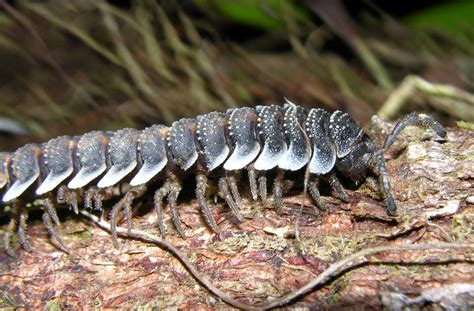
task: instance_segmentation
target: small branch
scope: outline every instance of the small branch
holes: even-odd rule
[[[434,99],[430,104],[435,107],[452,115],[461,119],[468,120],[474,120],[474,95],[452,86],[448,85],[431,83],[416,75],[408,75],[402,82],[391,94],[377,113],[381,118],[389,119],[395,116],[409,100],[412,97],[419,91],[430,96]]]
[[[382,252],[397,251],[429,250],[438,249],[474,249],[474,244],[437,243],[429,244],[402,245],[390,246],[381,246],[372,248],[368,248],[346,257],[332,264],[323,272],[306,285],[291,293],[266,304],[260,305],[250,305],[236,301],[231,297],[217,288],[204,276],[200,273],[180,250],[172,245],[168,242],[160,238],[143,231],[132,229],[129,234],[125,228],[117,228],[118,235],[132,238],[155,244],[169,251],[186,267],[193,277],[213,294],[222,300],[231,305],[238,308],[250,310],[258,310],[274,308],[285,305],[299,297],[312,291],[317,287],[327,283],[335,277],[348,270],[361,266],[362,264],[381,263],[393,263],[393,261],[372,261],[366,257]],[[110,224],[103,220],[101,220],[83,209],[80,213],[106,231],[110,231]],[[435,261],[441,263],[456,260],[452,258],[451,259]],[[425,262],[403,262],[404,264],[411,263],[417,263],[422,264]]]
[[[349,270],[359,266],[362,264],[379,263],[393,263],[393,261],[372,261],[365,257],[383,252],[392,251],[432,250],[435,249],[459,249],[470,248],[474,249],[474,244],[437,243],[432,244],[397,245],[395,246],[383,246],[365,249],[342,259],[332,264],[328,268],[312,281],[306,285],[295,291],[270,303],[260,306],[263,309],[268,309],[280,306],[285,305],[299,297],[312,291],[313,289],[326,283],[334,277],[347,270]],[[454,259],[438,261],[437,263],[441,263],[447,261],[451,261]],[[402,262],[405,264],[414,262]],[[425,262],[417,262],[416,263],[422,264]]]
[[[188,270],[194,278],[216,296],[227,303],[238,308],[245,309],[256,309],[251,306],[237,301],[232,298],[227,294],[223,292],[214,286],[212,284],[206,277],[202,275],[188,259],[185,254],[168,242],[156,236],[154,236],[144,231],[133,229],[128,233],[126,229],[120,227],[116,229],[119,236],[128,237],[152,243],[171,252]],[[90,213],[85,210],[81,210],[80,213],[89,219],[102,229],[110,232],[110,224],[104,220],[101,220],[96,216]]]

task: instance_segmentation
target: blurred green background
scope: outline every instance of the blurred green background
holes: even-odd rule
[[[305,106],[347,110],[360,124],[365,124],[406,76],[414,73],[431,82],[450,84],[470,93],[474,88],[474,1],[368,1],[311,0],[303,1],[277,0],[198,0],[176,1],[137,0],[112,2],[90,0],[0,1],[0,149],[10,151],[27,142],[41,142],[58,135],[77,135],[92,130],[113,130],[125,127],[141,128],[156,123],[170,124],[175,119],[233,107],[283,103],[284,97]],[[440,105],[424,94],[414,94],[399,114],[414,110],[430,112],[448,126],[461,119],[471,121],[472,105],[466,115],[448,104]]]

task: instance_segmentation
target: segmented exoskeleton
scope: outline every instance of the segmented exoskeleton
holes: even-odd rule
[[[123,129],[114,133],[96,131],[77,137],[64,136],[52,139],[43,145],[30,144],[22,147],[13,153],[0,153],[0,187],[3,191],[3,202],[12,206],[12,221],[4,238],[5,249],[9,249],[10,233],[17,227],[21,243],[26,250],[30,248],[25,234],[27,211],[25,203],[41,198],[43,210],[43,220],[51,235],[65,248],[64,244],[55,227],[59,222],[54,206],[56,202],[70,204],[77,214],[79,203],[101,210],[103,201],[117,194],[123,194],[110,211],[111,232],[116,245],[116,219],[121,210],[125,211],[127,226],[131,227],[131,206],[134,199],[144,193],[147,185],[156,180],[161,181],[161,186],[155,191],[154,200],[160,230],[164,233],[166,229],[163,221],[162,202],[167,197],[173,223],[181,236],[185,236],[179,217],[177,200],[185,177],[190,175],[196,178],[196,198],[210,228],[217,232],[218,228],[208,204],[206,193],[209,179],[216,180],[221,195],[238,221],[244,221],[240,212],[241,200],[237,179],[240,172],[247,170],[252,199],[267,200],[267,185],[266,172],[272,170],[276,171],[273,187],[273,200],[278,211],[282,209],[283,183],[285,171],[301,171],[304,176],[308,176],[305,186],[318,207],[325,208],[318,189],[318,180],[326,179],[340,199],[347,201],[347,196],[336,174],[344,176],[355,182],[361,182],[369,172],[378,177],[381,191],[390,215],[396,214],[396,205],[392,196],[383,154],[391,145],[405,126],[417,123],[432,128],[441,138],[446,136],[444,128],[429,116],[422,114],[411,114],[399,121],[385,142],[383,148],[379,148],[350,117],[347,113],[336,111],[331,114],[321,108],[307,109],[288,102],[282,106],[262,106],[231,109],[225,113],[214,112],[191,119],[181,119],[169,126],[155,125],[141,131],[133,129]]]

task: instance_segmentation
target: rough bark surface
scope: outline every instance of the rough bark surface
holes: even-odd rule
[[[431,132],[409,127],[386,156],[394,194],[398,204],[397,218],[388,217],[377,191],[369,181],[349,193],[351,202],[346,204],[332,197],[323,197],[330,211],[324,213],[316,210],[308,198],[300,216],[298,212],[302,196],[296,193],[285,197],[283,214],[278,215],[270,204],[265,205],[244,199],[246,222],[236,225],[224,204],[218,203],[212,209],[220,229],[220,234],[213,234],[205,225],[195,199],[181,205],[180,216],[189,238],[180,238],[167,217],[168,233],[165,239],[181,249],[197,269],[217,287],[242,302],[253,304],[267,302],[296,290],[317,276],[335,261],[362,249],[376,246],[443,242],[474,243],[474,131],[449,128],[447,142],[435,141]],[[0,252],[0,307],[25,306],[29,308],[60,307],[70,309],[101,307],[123,307],[154,306],[188,308],[204,307],[217,308],[230,307],[198,283],[174,256],[154,245],[130,239],[119,239],[120,249],[114,249],[109,234],[80,216],[64,213],[61,228],[63,238],[70,251],[68,255],[51,244],[47,232],[38,219],[29,222],[28,235],[34,251],[29,253],[19,248],[15,239],[16,257],[12,258]],[[370,262],[345,271],[306,295],[289,303],[290,307],[339,308],[395,308],[406,305],[471,307],[474,302],[474,249],[446,250],[383,252],[370,257]],[[155,212],[150,207],[148,213],[134,217],[134,227],[158,235]],[[391,126],[375,118],[368,131],[379,141],[385,137]],[[299,220],[300,240],[295,239],[294,229]],[[147,210],[150,200],[141,200],[141,210]]]

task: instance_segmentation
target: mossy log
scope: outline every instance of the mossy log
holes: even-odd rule
[[[180,250],[197,270],[215,286],[239,302],[257,306],[289,294],[316,278],[335,262],[360,250],[386,245],[415,245],[444,243],[468,245],[464,248],[377,252],[351,264],[305,294],[297,297],[286,304],[290,307],[379,309],[384,307],[396,309],[405,306],[449,306],[458,308],[474,306],[474,131],[449,127],[447,141],[437,141],[430,131],[409,127],[386,155],[394,196],[398,204],[397,217],[388,217],[377,188],[370,180],[350,193],[350,204],[328,196],[324,198],[328,211],[318,211],[308,198],[300,214],[301,193],[285,196],[283,214],[278,215],[269,203],[265,205],[244,199],[245,222],[236,225],[226,207],[219,201],[212,209],[220,230],[219,234],[212,233],[205,225],[195,200],[189,200],[181,205],[180,216],[189,238],[181,239],[167,218],[168,232],[165,239]],[[28,235],[34,251],[28,252],[17,248],[15,259],[0,252],[0,307],[57,308],[73,309],[108,307],[215,308],[231,307],[199,283],[172,253],[153,244],[131,238],[119,239],[120,249],[113,248],[110,234],[81,216],[63,213],[61,231],[70,254],[56,249],[41,221],[32,219],[29,224]],[[154,212],[150,205],[148,212],[134,217],[134,228],[159,236]],[[392,125],[375,118],[367,130],[380,141],[388,132]],[[140,211],[146,210],[151,201],[145,199],[136,201]],[[295,225],[299,222],[299,235],[295,235]]]

